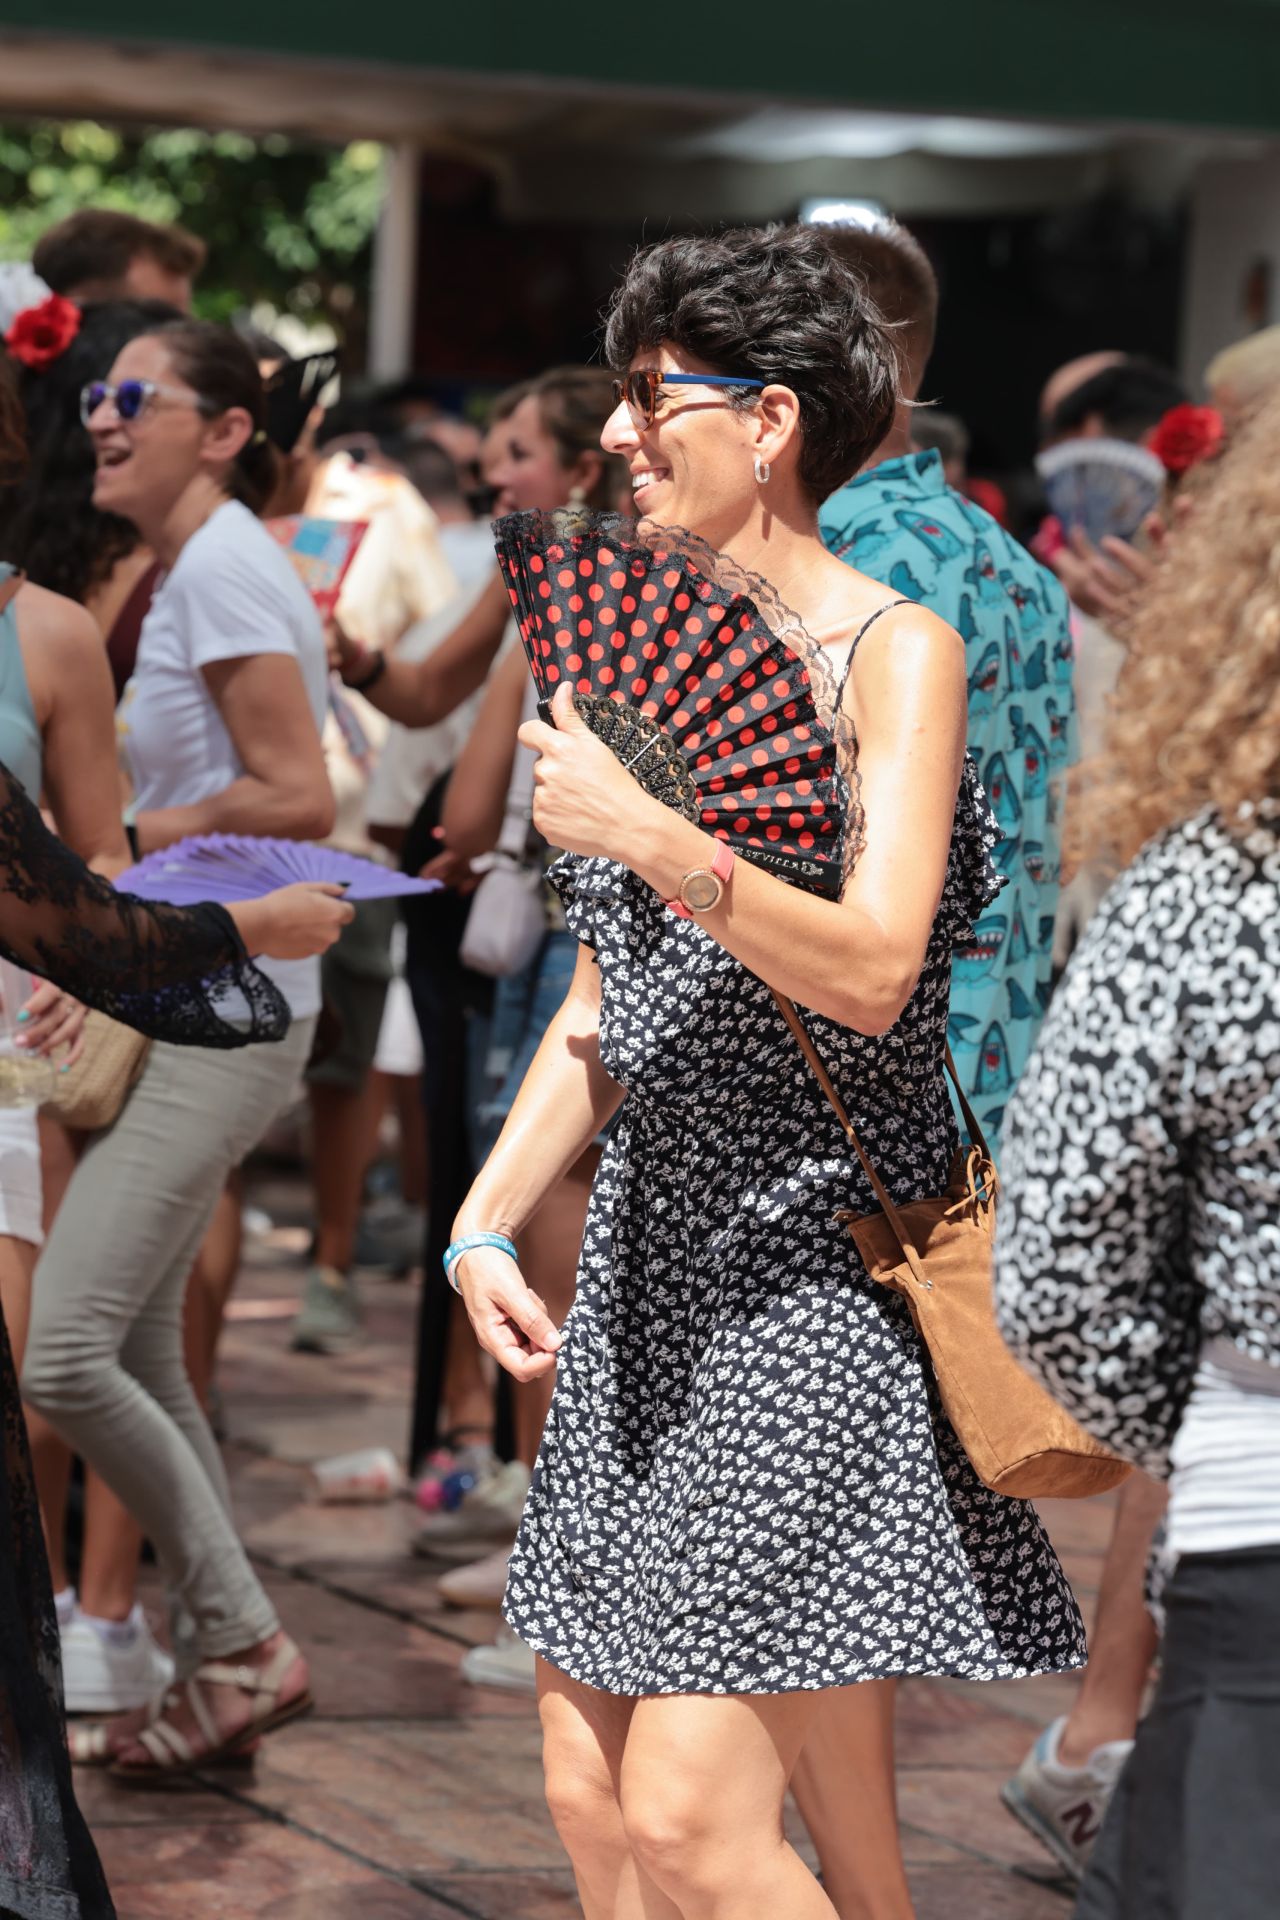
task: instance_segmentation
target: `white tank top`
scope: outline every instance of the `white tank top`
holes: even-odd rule
[[[1248,1356],[1226,1339],[1210,1341],[1203,1351],[1190,1398],[1171,1452],[1172,1471],[1167,1529],[1170,1556],[1280,1545],[1280,1367]]]

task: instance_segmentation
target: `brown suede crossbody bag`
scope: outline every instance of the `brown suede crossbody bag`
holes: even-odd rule
[[[993,1253],[998,1177],[986,1140],[958,1079],[949,1048],[945,1059],[973,1144],[956,1152],[946,1193],[899,1206],[894,1203],[860,1141],[846,1110],[792,1002],[775,993],[777,1003],[870,1183],[883,1211],[865,1216],[840,1213],[871,1278],[904,1296],[932,1367],[942,1405],[978,1477],[993,1491],[1016,1498],[1083,1498],[1114,1487],[1130,1470],[1127,1464],[1090,1437],[1021,1366],[1005,1344],[996,1325],[993,1301]]]

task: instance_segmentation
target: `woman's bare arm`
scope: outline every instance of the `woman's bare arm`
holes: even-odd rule
[[[443,720],[483,684],[499,648],[512,611],[509,597],[497,572],[452,633],[423,661],[409,662],[387,653],[378,676],[367,685],[362,683],[365,661],[371,659],[334,624],[331,634],[340,670],[374,707],[399,724],[423,728]]]
[[[222,832],[311,840],[324,838],[333,828],[334,804],[320,740],[297,659],[288,653],[259,653],[214,662],[201,670],[245,771],[222,792],[190,805],[143,812],[136,821],[140,850],[146,853],[188,836]]]
[[[28,585],[21,588],[17,604],[20,644],[32,702],[42,738],[44,792],[60,838],[92,869],[111,878],[129,864],[130,856],[122,821],[121,790],[114,720],[114,690],[103,640],[95,622],[83,609],[67,599]]]
[[[530,673],[522,649],[516,649],[495,671],[486,690],[473,729],[452,773],[444,803],[441,821],[448,849],[471,860],[495,848],[501,831],[516,752],[527,751],[518,747],[516,739]]]
[[[495,1232],[514,1238],[620,1105],[624,1091],[606,1074],[599,1053],[600,979],[594,953],[580,947],[574,978],[567,997],[545,1035],[496,1144],[455,1220],[454,1238],[477,1232]],[[518,1378],[531,1379],[551,1368],[559,1339],[542,1306],[507,1256],[483,1247],[462,1257],[456,1274],[480,1344]]]
[[[740,860],[720,906],[698,918],[724,947],[760,978],[801,1004],[865,1034],[884,1032],[898,1020],[919,977],[945,877],[968,720],[963,644],[950,627],[913,605],[883,619],[860,648],[845,700],[858,731],[861,800],[866,816],[865,845],[843,899],[837,904],[807,894]],[[584,727],[562,693],[556,701],[556,730],[535,722],[522,729],[522,738],[542,752],[535,776],[534,822],[553,844],[621,860],[668,899],[691,868],[708,864],[715,846],[708,834],[642,793],[611,753]]]

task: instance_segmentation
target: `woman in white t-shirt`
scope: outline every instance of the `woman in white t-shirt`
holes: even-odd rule
[[[89,1144],[54,1223],[37,1272],[24,1386],[27,1397],[100,1474],[154,1543],[172,1587],[193,1624],[198,1663],[150,1722],[145,1707],[107,1730],[99,1753],[129,1775],[180,1772],[228,1754],[310,1705],[307,1665],[285,1633],[236,1536],[220,1454],[188,1378],[181,1343],[186,1279],[226,1178],[290,1099],[306,1062],[319,1001],[318,962],[267,963],[294,1016],[287,1040],[226,1055],[157,1044],[118,1121]],[[82,407],[98,456],[94,505],[130,520],[167,570],[143,626],[136,668],[121,708],[122,739],[134,776],[137,845],[144,854],[189,835],[221,831],[317,839],[331,830],[333,806],[319,737],[328,688],[323,636],[314,608],[285,554],[255,517],[273,478],[260,378],[249,350],[230,332],[186,320],[128,343],[105,379],[86,388]],[[58,1515],[46,1514],[53,1546],[60,1549]]]

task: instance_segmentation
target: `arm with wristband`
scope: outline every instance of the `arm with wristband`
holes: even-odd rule
[[[462,616],[455,630],[425,659],[409,660],[366,647],[351,638],[335,619],[328,630],[332,661],[347,686],[358,692],[387,717],[409,727],[423,727],[441,722],[482,685],[499,650],[511,613],[510,601],[496,568],[490,581]]]
[[[600,982],[594,954],[582,947],[571,989],[546,1033],[497,1142],[457,1216],[445,1265],[451,1282],[462,1297],[480,1345],[518,1380],[536,1379],[553,1368],[560,1338],[540,1299],[525,1284],[515,1257],[515,1242],[525,1224],[619,1106],[624,1092],[605,1072],[599,1054]]]

